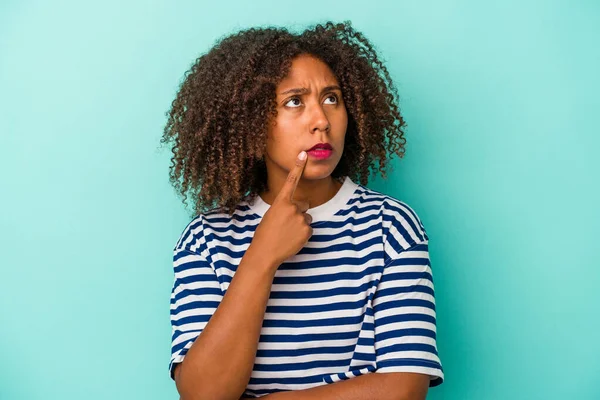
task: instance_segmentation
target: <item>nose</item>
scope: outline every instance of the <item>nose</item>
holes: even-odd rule
[[[329,131],[330,127],[329,121],[325,112],[321,105],[317,105],[313,107],[311,125],[311,131],[314,133],[320,131]]]

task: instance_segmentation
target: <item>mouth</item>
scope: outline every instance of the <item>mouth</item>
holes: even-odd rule
[[[328,143],[318,143],[311,148],[306,151],[321,150],[333,150],[332,146]]]
[[[331,145],[327,143],[319,143],[312,147],[311,149],[307,150],[308,155],[313,159],[322,160],[329,158],[333,154],[333,149]]]

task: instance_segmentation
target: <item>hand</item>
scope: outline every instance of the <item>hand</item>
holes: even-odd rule
[[[304,170],[307,160],[307,154],[303,151],[299,155],[282,188],[257,227],[251,244],[252,248],[261,254],[270,254],[277,267],[288,258],[298,253],[308,241],[313,231],[310,225],[312,217],[306,213],[309,207],[308,202],[298,201],[292,201],[295,190]],[[303,159],[299,158],[303,155]]]

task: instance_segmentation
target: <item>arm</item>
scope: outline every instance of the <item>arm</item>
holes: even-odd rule
[[[265,313],[273,281],[277,270],[282,262],[299,251],[307,242],[312,234],[310,214],[305,214],[309,206],[307,202],[293,201],[293,195],[304,169],[307,160],[305,152],[301,152],[273,203],[262,219],[255,231],[252,242],[246,251],[223,298],[201,333],[191,346],[181,364],[174,371],[176,384],[183,400],[203,399],[238,400],[245,390],[252,372]],[[187,310],[182,310],[183,319]],[[195,313],[201,312],[196,308]]]
[[[182,400],[203,399],[239,399],[249,380],[255,358],[262,324],[276,268],[270,260],[253,251],[251,245],[243,258],[221,302],[201,333],[196,339],[182,362],[176,366],[174,372],[176,385]]]
[[[295,391],[280,392],[262,397],[271,400],[307,400],[311,399],[328,400],[410,400],[425,400],[430,380],[428,375],[416,373],[386,373],[376,374],[372,373],[350,379],[308,389]]]

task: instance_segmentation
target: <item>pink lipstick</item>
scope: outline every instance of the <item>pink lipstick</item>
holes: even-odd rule
[[[333,150],[332,146],[328,143],[318,143],[308,150],[307,151],[308,154],[313,158],[318,159],[320,160],[329,158],[332,154]]]

